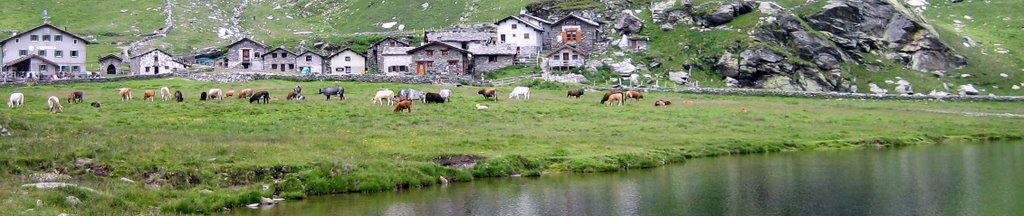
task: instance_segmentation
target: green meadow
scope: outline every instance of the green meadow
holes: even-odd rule
[[[961,113],[1024,114],[1024,105],[1002,102],[957,102],[910,100],[845,100],[648,93],[644,100],[611,107],[599,104],[601,92],[588,92],[581,99],[565,98],[566,90],[579,87],[534,82],[530,101],[506,99],[511,87],[499,87],[500,101],[485,100],[476,93],[479,87],[465,87],[379,83],[260,81],[227,84],[198,82],[174,78],[142,81],[0,88],[4,102],[12,91],[26,94],[26,106],[16,109],[0,108],[0,123],[15,134],[0,140],[0,212],[31,214],[127,215],[158,213],[210,213],[258,202],[260,197],[278,196],[293,199],[338,193],[391,191],[440,184],[442,175],[456,183],[485,177],[540,176],[550,172],[600,172],[647,168],[699,157],[786,151],[878,148],[925,144],[939,144],[960,140],[975,141],[1022,138],[1024,119]],[[412,113],[393,113],[393,107],[370,104],[373,94],[381,87],[393,89],[411,88],[433,92],[449,87],[455,93],[451,102],[442,104],[414,103]],[[221,101],[198,101],[198,94],[208,88],[265,90],[283,99],[266,104],[250,104],[248,100],[232,98]],[[93,189],[67,188],[46,190],[20,187],[33,181],[31,175],[56,172],[63,174],[59,180]],[[72,90],[85,91],[85,104],[65,104],[64,113],[50,114],[45,107],[45,98],[52,95],[63,98]],[[185,93],[184,103],[142,100],[142,91],[163,86]],[[482,158],[471,168],[443,167],[432,160],[451,156],[471,156]],[[345,86],[347,101],[327,100],[315,94],[318,88]],[[282,98],[296,85],[302,85],[307,101],[287,101]],[[135,101],[121,102],[116,89],[123,87],[134,88]],[[71,194],[84,203],[76,207],[63,202]],[[656,99],[672,100],[673,106],[653,107]],[[94,100],[103,104],[98,110],[87,105]],[[490,110],[475,110],[474,104],[488,105]],[[87,166],[75,162],[92,160]]]

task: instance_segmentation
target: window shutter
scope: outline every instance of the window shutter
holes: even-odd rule
[[[577,43],[582,42],[582,38],[584,35],[582,31],[578,30],[576,32],[577,36],[576,37],[576,41]]]
[[[566,43],[567,41],[567,31],[563,31],[561,34],[561,41],[562,43]]]

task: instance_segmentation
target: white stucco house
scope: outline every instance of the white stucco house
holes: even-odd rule
[[[186,65],[173,59],[173,56],[159,49],[154,49],[147,52],[130,58],[130,67],[132,75],[153,75],[180,72],[185,71]]]
[[[329,65],[329,70],[325,73],[329,75],[365,74],[366,68],[367,57],[351,49],[346,48],[328,57]]]
[[[516,48],[517,54],[521,54],[535,56],[543,49],[544,31],[545,31],[544,27],[525,20],[517,16],[510,16],[494,23],[497,27],[495,36],[497,44],[509,44]]]
[[[86,47],[90,42],[80,37],[49,24],[44,24],[32,29],[14,35],[0,42],[0,59],[3,65],[3,71],[9,72],[18,77],[32,76],[33,78],[50,77],[56,74],[67,75],[71,73],[86,71]]]

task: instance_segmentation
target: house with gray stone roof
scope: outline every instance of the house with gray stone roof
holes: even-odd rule
[[[280,47],[273,50],[262,55],[263,65],[264,63],[262,70],[278,71],[283,72],[300,72],[296,67],[296,54],[288,50],[283,47]]]
[[[515,58],[517,54],[516,47],[509,44],[499,44],[490,46],[476,47],[468,51],[472,54],[473,66],[473,73],[484,73],[504,68],[515,64]]]
[[[180,72],[185,72],[187,65],[179,61],[176,61],[172,55],[160,49],[154,49],[142,54],[130,58],[130,67],[132,75],[153,75]]]
[[[243,38],[227,46],[229,51],[226,53],[225,66],[226,68],[249,69],[255,69],[259,70],[264,68],[262,54],[266,53],[268,48],[266,45],[248,38]]]
[[[0,41],[2,70],[6,72],[12,72],[15,76],[24,77],[30,74],[34,77],[49,77],[56,74],[68,75],[75,72],[86,71],[86,46],[91,42],[67,31],[49,24],[43,24],[32,29],[19,33]]]

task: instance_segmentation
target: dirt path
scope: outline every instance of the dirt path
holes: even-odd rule
[[[166,36],[174,26],[173,19],[173,9],[171,0],[163,0],[164,4],[164,14],[166,15],[165,22],[164,26],[158,30],[154,33],[146,36],[139,40],[134,42],[127,46],[122,48],[122,56],[125,60],[131,57],[130,52],[137,49],[144,44],[149,41]]]

